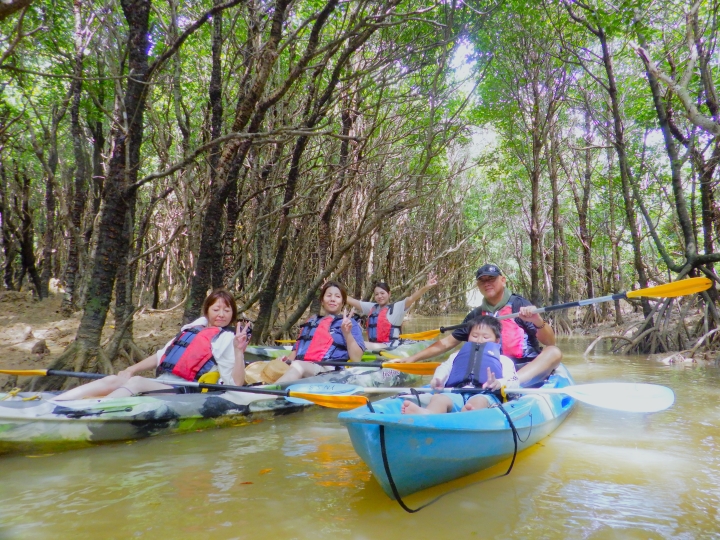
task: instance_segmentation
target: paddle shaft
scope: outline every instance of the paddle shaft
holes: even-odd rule
[[[284,397],[290,394],[286,391],[274,390],[251,387],[202,383],[191,381],[175,381],[171,382],[161,381],[157,382],[171,386],[189,387],[212,390],[233,391],[273,395]],[[51,376],[72,377],[88,379],[100,379],[108,376],[103,374],[55,370],[49,369],[46,373],[47,376]]]
[[[578,401],[594,406],[615,410],[630,412],[658,412],[666,409],[671,406],[674,401],[674,394],[669,388],[657,385],[638,383],[594,383],[596,384],[575,385],[559,388],[515,388],[505,389],[505,394],[514,394],[567,395]],[[494,393],[486,389],[474,388],[447,388],[440,391],[446,393],[473,394],[485,394]],[[397,393],[398,389],[388,388],[369,388],[362,391],[369,394],[393,392]],[[422,388],[416,390],[423,393],[434,392],[431,388]]]
[[[320,361],[315,364],[326,366],[345,367],[381,368],[390,369],[404,373],[415,375],[432,375],[437,367],[441,364],[437,362],[399,363],[389,362],[358,362],[336,361]]]
[[[704,291],[711,287],[713,282],[707,278],[698,277],[681,280],[662,285],[604,296],[533,309],[532,313],[539,314],[611,301],[631,298],[646,297],[657,297],[666,298],[682,296]],[[439,328],[441,333],[465,327],[469,323],[465,322],[457,325]],[[499,321],[518,317],[520,313],[513,313],[497,317]]]

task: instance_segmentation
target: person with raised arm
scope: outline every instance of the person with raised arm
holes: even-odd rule
[[[384,282],[376,282],[373,294],[375,302],[364,302],[351,297],[347,297],[347,303],[355,308],[363,315],[368,317],[366,327],[369,341],[368,350],[381,350],[393,346],[399,339],[402,324],[406,314],[417,300],[426,292],[437,285],[437,277],[431,273],[428,277],[426,285],[419,289],[410,296],[396,302],[390,302],[390,287]]]

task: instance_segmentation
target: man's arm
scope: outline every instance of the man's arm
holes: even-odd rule
[[[451,335],[449,335],[436,342],[422,351],[419,352],[409,357],[405,358],[396,359],[395,362],[400,363],[411,363],[425,360],[444,353],[459,345],[462,342],[458,340]],[[391,350],[389,354],[393,354]]]
[[[553,328],[548,322],[543,320],[539,314],[533,312],[535,306],[530,305],[521,307],[519,311],[519,318],[526,322],[532,323],[536,329],[536,336],[540,343],[546,346],[556,345],[556,339]]]

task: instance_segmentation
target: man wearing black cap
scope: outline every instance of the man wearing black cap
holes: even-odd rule
[[[502,344],[503,354],[512,358],[518,368],[517,381],[507,381],[509,387],[515,384],[526,386],[535,384],[543,380],[558,366],[562,359],[562,354],[559,348],[555,346],[555,336],[552,328],[538,313],[533,313],[534,307],[529,301],[518,295],[512,293],[506,286],[506,279],[498,267],[492,264],[485,264],[476,271],[477,286],[483,297],[482,304],[468,313],[463,322],[467,322],[478,316],[487,314],[499,316],[511,313],[519,313],[519,317],[502,320]],[[468,339],[468,329],[464,327],[453,331],[452,335],[443,338],[426,349],[405,359],[399,359],[398,362],[417,362],[445,353]]]

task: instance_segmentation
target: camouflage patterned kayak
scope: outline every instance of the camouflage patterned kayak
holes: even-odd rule
[[[290,353],[292,346],[248,346],[245,352],[245,357],[250,361],[267,360],[281,357]],[[407,357],[423,350],[436,341],[434,340],[417,341],[407,340],[401,340],[401,343],[397,347],[385,349],[389,354],[398,357]],[[361,361],[376,361],[380,358],[379,351],[365,351]]]
[[[310,405],[293,403],[284,398],[250,393],[229,391],[189,394],[159,394],[122,398],[89,399],[70,401],[51,401],[55,393],[20,393],[16,395],[0,393],[0,454],[34,451],[55,451],[88,446],[99,443],[138,439],[162,434],[187,432],[220,427],[239,426],[303,410]],[[355,367],[346,370],[329,372],[299,381],[303,383],[342,383],[370,387],[410,386],[419,383],[419,377],[387,369]],[[268,388],[281,388],[288,385],[273,385]]]

